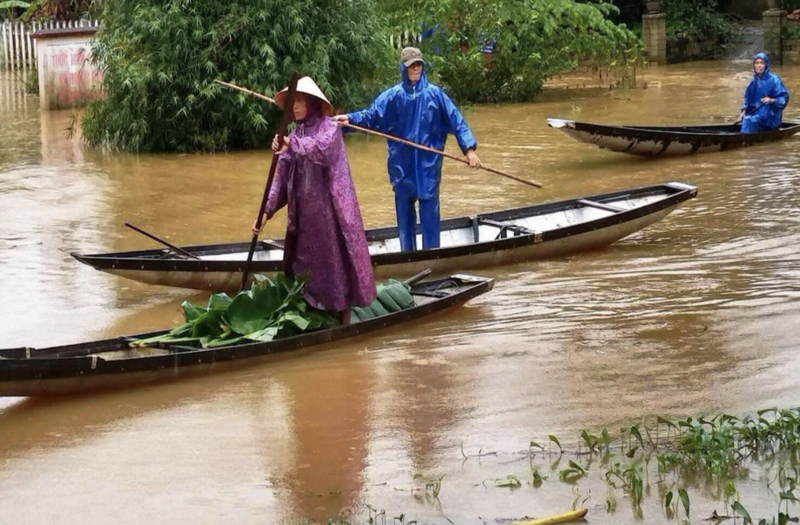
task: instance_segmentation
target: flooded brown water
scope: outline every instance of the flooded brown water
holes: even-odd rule
[[[528,461],[518,461],[532,439],[545,440],[550,432],[573,444],[581,428],[618,427],[649,415],[683,416],[717,412],[750,413],[769,406],[796,407],[800,390],[800,247],[800,139],[732,152],[652,161],[612,154],[575,142],[544,124],[549,115],[610,123],[718,123],[737,112],[749,76],[746,62],[703,63],[647,69],[646,80],[660,81],[661,88],[591,93],[560,91],[532,104],[469,108],[467,112],[484,163],[543,182],[542,192],[446,161],[442,197],[443,216],[454,216],[678,180],[698,185],[700,195],[661,222],[602,251],[481,272],[497,278],[495,290],[458,311],[323,351],[261,364],[232,373],[177,384],[54,401],[0,399],[0,523],[199,523],[300,523],[310,518],[323,522],[349,508],[362,520],[370,505],[421,523],[496,523],[500,520],[545,515],[569,509],[576,493],[553,474],[541,488],[499,489],[486,482],[512,473],[530,480]],[[114,251],[153,247],[152,242],[123,227],[126,220],[179,244],[237,241],[248,237],[270,158],[264,151],[216,155],[124,155],[84,149],[78,137],[66,138],[70,112],[39,113],[38,99],[14,93],[20,86],[7,77],[0,80],[0,347],[63,344],[172,326],[180,319],[179,304],[192,292],[150,287],[104,275],[74,261],[68,253]],[[382,140],[348,139],[348,151],[367,227],[393,224],[394,214]],[[605,486],[597,473],[580,485],[592,524],[637,522],[622,494],[616,514],[604,512]],[[739,487],[754,515],[774,511],[772,500],[760,484],[744,480]],[[415,473],[445,478],[437,501],[410,491]],[[705,517],[721,504],[706,490],[693,493],[693,515]],[[666,522],[655,486],[643,509],[647,523]],[[800,93],[800,68],[777,69],[796,98]],[[281,237],[285,213],[267,226],[267,235]],[[464,461],[461,445],[467,453],[497,453]],[[796,102],[786,116],[800,120]]]

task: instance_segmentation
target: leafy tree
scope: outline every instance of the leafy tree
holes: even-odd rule
[[[703,38],[712,37],[721,42],[727,41],[732,33],[732,26],[725,16],[718,12],[719,0],[669,0],[665,2],[667,16],[666,25],[669,38]]]
[[[20,10],[24,10],[22,16],[25,20],[38,19],[75,20],[91,15],[99,10],[100,0],[34,0],[30,1],[20,0],[5,0],[0,2],[0,14],[7,11],[12,17]]]
[[[269,135],[280,117],[278,111],[264,103],[214,83],[214,79],[223,79],[270,95],[281,89],[296,70],[313,76],[335,105],[345,108],[365,104],[384,82],[389,50],[375,12],[375,3],[369,0],[104,0],[102,23],[92,52],[102,66],[104,98],[89,104],[83,119],[84,136],[89,143],[115,149],[138,151],[211,151],[264,146],[272,139]]]
[[[619,10],[610,3],[583,3],[572,0],[419,0],[407,4],[399,0],[390,0],[389,20],[402,20],[409,26],[409,20],[416,18],[419,26],[431,27],[438,24],[438,31],[423,43],[438,78],[458,101],[493,102],[529,100],[538,93],[546,80],[559,73],[573,69],[582,61],[611,66],[629,66],[641,58],[642,41],[623,25],[617,24],[608,19]],[[491,49],[493,53],[488,61],[483,52]]]

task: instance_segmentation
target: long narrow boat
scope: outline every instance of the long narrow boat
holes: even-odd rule
[[[508,264],[551,257],[603,247],[661,220],[683,202],[696,196],[697,188],[677,181],[659,185],[454,219],[442,221],[441,248],[409,252],[401,252],[397,227],[368,230],[367,235],[373,264],[379,277],[411,275],[428,268],[439,274],[466,269]],[[250,243],[227,244],[181,247],[194,258],[165,249],[158,249],[89,255],[72,253],[76,259],[99,270],[144,283],[211,291],[236,290],[239,286]],[[283,270],[283,251],[272,243],[261,243],[255,253],[251,272],[268,274]]]
[[[411,291],[416,303],[411,308],[361,322],[311,332],[270,342],[255,342],[206,349],[182,344],[158,344],[151,347],[131,348],[130,343],[137,339],[159,335],[164,331],[79,344],[39,349],[17,348],[0,350],[0,396],[30,396],[37,397],[66,395],[108,389],[133,387],[219,372],[244,364],[258,361],[266,356],[308,349],[420,319],[462,304],[492,289],[494,283],[492,279],[463,274],[414,284]]]
[[[568,120],[552,118],[546,120],[550,127],[560,130],[577,141],[596,145],[602,149],[641,156],[675,156],[722,151],[786,139],[800,132],[800,123],[784,122],[778,130],[755,133],[741,133],[741,125],[690,126],[676,127],[626,126],[601,125]]]

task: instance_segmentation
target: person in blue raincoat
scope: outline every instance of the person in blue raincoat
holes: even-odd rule
[[[783,111],[789,100],[789,94],[780,77],[770,72],[770,62],[767,54],[762,52],[755,55],[753,64],[754,76],[747,89],[744,98],[744,103],[737,123],[741,121],[743,133],[751,133],[778,129],[782,122]]]
[[[402,82],[381,93],[369,108],[334,117],[341,123],[350,123],[400,137],[443,151],[448,132],[454,134],[460,147],[471,167],[478,168],[482,164],[475,151],[477,143],[466,121],[454,103],[441,88],[428,82],[424,69],[424,60],[420,49],[408,47],[401,52]],[[415,205],[418,200],[422,234],[423,250],[440,247],[440,214],[439,191],[443,156],[387,139],[388,153],[388,171],[395,195],[396,213],[402,251],[413,251],[417,250],[416,235],[416,212]]]

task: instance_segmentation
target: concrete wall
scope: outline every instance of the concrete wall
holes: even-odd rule
[[[650,62],[661,64],[666,64],[667,58],[666,14],[661,13],[657,14],[647,14],[643,16],[643,26],[642,31],[645,48],[645,54]]]
[[[781,54],[782,50],[781,45],[782,33],[782,29],[786,22],[786,11],[766,11],[763,15],[764,51],[768,53],[773,63],[778,64],[781,62]]]
[[[102,79],[102,70],[94,68],[91,63],[91,34],[76,35],[65,32],[58,34],[51,32],[41,32],[34,35],[36,39],[39,80],[40,107],[44,110],[71,108],[85,105],[90,99],[100,95],[99,89]]]
[[[694,40],[684,38],[668,40],[667,45],[667,59],[669,64],[699,60],[708,60],[716,58],[719,50],[716,39]]]
[[[784,65],[800,65],[800,40],[797,39],[793,40],[782,40],[782,56]],[[786,20],[786,27],[789,28],[800,27],[800,20]]]

